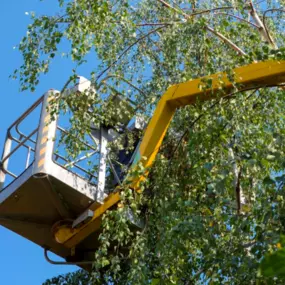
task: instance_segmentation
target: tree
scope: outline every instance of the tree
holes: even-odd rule
[[[280,267],[278,272],[271,266],[275,255],[282,256],[283,244],[281,236],[284,232],[285,162],[284,90],[278,85],[235,93],[228,97],[201,104],[197,103],[182,109],[176,114],[149,178],[142,185],[142,194],[135,193],[126,186],[121,194],[124,207],[131,207],[136,214],[146,220],[143,231],[131,231],[128,222],[122,214],[122,208],[110,211],[104,217],[100,239],[101,245],[94,258],[94,271],[89,275],[84,271],[50,280],[45,284],[79,284],[79,280],[84,284],[283,284],[284,267]],[[23,65],[12,75],[19,78],[22,90],[29,89],[34,92],[42,73],[48,73],[50,63],[64,52],[79,66],[85,65],[87,55],[91,53],[98,59],[91,76],[96,94],[58,98],[59,109],[53,111],[73,112],[70,129],[72,136],[63,139],[72,155],[78,153],[81,146],[73,137],[81,137],[90,132],[90,126],[103,120],[108,122],[115,111],[111,105],[106,106],[104,99],[107,95],[118,93],[135,101],[138,107],[136,111],[150,117],[156,103],[169,85],[221,71],[227,71],[230,79],[232,67],[266,59],[285,60],[284,37],[284,1],[241,1],[237,0],[173,1],[80,0],[68,1],[58,0],[59,13],[52,16],[32,16],[33,21],[19,46],[24,60]],[[75,69],[61,91],[76,79]],[[61,42],[68,40],[71,48],[62,52]],[[110,244],[116,244],[116,251],[109,253]]]

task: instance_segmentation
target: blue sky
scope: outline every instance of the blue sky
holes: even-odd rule
[[[41,0],[26,0],[24,1],[2,1],[0,23],[1,34],[0,57],[1,61],[0,74],[1,91],[0,96],[1,100],[0,123],[0,152],[2,152],[4,139],[7,129],[14,120],[19,116],[38,98],[46,91],[51,88],[60,89],[69,75],[72,69],[72,65],[67,61],[63,64],[59,62],[52,67],[50,74],[42,78],[39,86],[35,93],[26,92],[22,93],[19,92],[19,83],[8,79],[9,75],[22,63],[21,56],[18,51],[13,49],[19,42],[21,38],[26,32],[26,28],[30,20],[24,12],[34,11],[38,14],[49,13],[55,12],[57,7],[57,0],[39,1]],[[45,261],[43,254],[43,249],[12,232],[11,232],[0,226],[0,284],[23,285],[36,285],[41,284],[48,278],[74,270],[76,267],[60,266],[51,265]],[[89,74],[81,74],[87,76]],[[50,255],[54,258],[57,257]]]

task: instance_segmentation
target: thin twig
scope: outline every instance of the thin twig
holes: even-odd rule
[[[266,24],[266,18],[265,18],[267,13],[270,12],[274,12],[276,11],[283,12],[284,14],[285,10],[284,9],[274,8],[270,9],[267,9],[263,14],[263,18],[262,22],[266,33],[269,38],[270,36],[269,31]]]
[[[186,17],[191,17],[203,14],[208,13],[219,10],[234,9],[234,7],[232,6],[224,6],[222,7],[218,7],[210,9],[208,9],[204,10],[189,14],[185,14],[188,16]],[[163,0],[157,0],[160,2],[165,6],[170,9],[172,9],[176,11],[176,12],[180,14],[182,13],[180,12],[185,13],[172,6],[168,3]]]
[[[145,92],[125,78],[119,75],[113,74],[111,74],[102,79],[97,88],[99,89],[100,88],[102,83],[110,78],[116,78],[120,79],[132,87],[146,97],[148,95]]]
[[[267,0],[262,0],[256,3],[255,4],[257,5],[261,3],[266,1]]]
[[[70,82],[74,80],[75,79],[74,76],[70,76],[70,77],[66,82],[61,90],[61,92],[59,93],[63,94],[63,93],[66,89]]]
[[[172,25],[178,22],[165,22],[163,23],[143,23],[137,24],[135,25],[139,27],[148,26],[161,26]]]
[[[161,26],[157,28],[153,30],[152,30],[146,34],[139,38],[133,43],[129,46],[118,56],[116,60],[115,60],[99,74],[96,79],[97,80],[102,77],[102,75],[115,65],[129,50],[139,42],[147,37],[152,34],[160,30],[166,26]]]
[[[204,10],[189,14],[190,18],[191,17],[207,13],[209,13],[219,10],[231,10],[235,8],[232,6],[225,6],[223,7],[218,7],[210,9]]]
[[[233,14],[221,12],[218,12],[213,15],[224,15],[232,17],[244,22],[245,22],[251,25],[256,28],[259,28],[259,26],[245,19],[240,17]]]

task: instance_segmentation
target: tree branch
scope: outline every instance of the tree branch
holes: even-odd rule
[[[60,92],[60,94],[63,94],[66,89],[71,81],[75,80],[77,78],[77,74],[76,76],[72,75],[74,76],[70,76],[69,78],[66,82],[62,88]]]
[[[250,10],[250,14],[254,20],[258,27],[258,30],[261,36],[266,42],[270,44],[272,48],[276,49],[278,48],[275,43],[271,36],[270,35],[268,31],[265,27],[263,23],[260,19],[260,18],[257,13],[253,5],[252,1],[249,1]]]
[[[230,46],[236,51],[240,54],[238,55],[245,56],[246,54],[246,53],[236,45],[227,38],[220,33],[216,31],[212,28],[210,26],[206,26],[206,29],[214,34]]]
[[[264,27],[266,33],[269,38],[270,36],[269,31],[266,24],[266,20],[265,22],[266,18],[265,17],[268,12],[270,12],[279,11],[284,13],[285,11],[284,9],[274,8],[266,10],[263,14],[263,18],[262,23]]]
[[[211,27],[207,25],[205,25],[205,28],[226,43],[236,51],[237,51],[239,55],[243,56],[247,54],[230,40],[220,33],[216,31]],[[185,13],[186,12],[181,11],[174,7],[169,4],[163,0],[156,0],[158,1],[164,5],[166,7],[174,11],[179,14],[183,15],[186,19],[190,19],[191,17],[192,16]]]

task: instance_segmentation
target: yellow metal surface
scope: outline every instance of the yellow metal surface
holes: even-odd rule
[[[104,200],[104,204],[97,207],[94,213],[92,220],[88,223],[77,229],[73,229],[70,227],[63,227],[58,229],[55,233],[55,239],[60,243],[64,244],[66,247],[71,248],[75,246],[79,243],[89,235],[95,231],[99,229],[101,222],[101,216],[109,209],[120,201],[120,197],[119,192],[111,194]]]
[[[233,87],[233,83],[229,81],[228,76],[224,73],[218,73],[206,77],[171,86],[163,96],[159,102],[152,118],[145,132],[140,148],[140,153],[141,157],[146,157],[146,159],[141,161],[145,167],[150,167],[154,160],[174,114],[177,108],[195,103],[198,98],[202,101],[214,99],[218,92],[221,97],[231,94]],[[233,70],[235,79],[235,90],[244,90],[252,88],[264,87],[284,83],[285,81],[285,61],[265,61],[237,68]],[[95,209],[93,218],[86,224],[75,230],[69,228],[59,229],[55,234],[56,239],[67,247],[71,248],[75,246],[92,233],[100,228],[101,217],[106,210],[117,204],[120,199],[119,193],[110,194],[105,200],[104,204],[99,206]],[[210,80],[212,83],[210,88],[205,88],[205,82]],[[137,178],[132,184],[135,185],[142,178]]]
[[[218,91],[224,91],[220,96],[227,96],[233,89],[233,83],[229,81],[228,76],[224,73],[219,73],[202,78],[193,80],[170,87],[162,97],[147,128],[140,147],[140,151],[141,157],[146,157],[147,159],[141,162],[147,167],[151,165],[154,160],[167,130],[169,124],[177,108],[180,107],[192,104],[199,98],[200,101],[210,100],[215,98]],[[266,87],[264,86],[279,84],[285,82],[285,61],[280,62],[274,61],[267,61],[252,64],[234,69],[236,87],[240,90],[257,87]],[[209,78],[212,82],[212,87],[207,89],[202,87]]]

